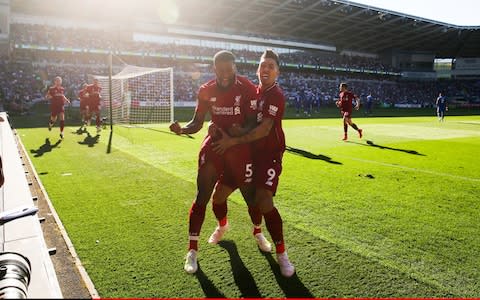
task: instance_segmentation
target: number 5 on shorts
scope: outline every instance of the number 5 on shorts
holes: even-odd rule
[[[252,180],[253,173],[252,164],[250,163],[248,164],[246,164],[245,178],[245,182],[251,182]]]

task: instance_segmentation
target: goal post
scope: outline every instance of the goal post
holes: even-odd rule
[[[148,124],[169,123],[173,122],[174,117],[173,88],[173,68],[152,68],[129,65],[124,65],[120,72],[113,75],[106,76],[90,75],[94,78],[98,79],[99,83],[102,88],[101,94],[102,98],[102,108],[109,117],[112,124]]]

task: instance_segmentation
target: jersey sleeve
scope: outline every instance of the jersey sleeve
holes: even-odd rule
[[[208,95],[208,93],[205,86],[201,86],[197,94],[197,101],[196,105],[195,112],[204,113],[208,112],[210,108],[210,105],[208,101],[209,100]]]
[[[276,120],[274,121],[280,120],[283,118],[285,107],[285,100],[284,95],[280,92],[274,92],[276,93],[271,93],[266,100],[266,101],[263,107],[263,111],[262,113],[264,118],[270,118]]]

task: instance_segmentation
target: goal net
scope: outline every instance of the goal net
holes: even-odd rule
[[[151,68],[127,65],[119,72],[111,77],[111,98],[110,100],[109,80],[109,76],[103,76],[91,75],[92,78],[98,79],[99,83],[102,88],[101,92],[102,100],[102,110],[110,117],[110,106],[113,124],[137,124],[158,123],[173,122],[173,68]]]

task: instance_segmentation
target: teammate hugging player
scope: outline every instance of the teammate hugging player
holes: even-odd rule
[[[87,88],[87,92],[89,96],[89,100],[88,104],[89,110],[89,119],[91,116],[91,114],[95,114],[96,118],[96,126],[97,132],[98,134],[101,130],[101,119],[100,115],[101,105],[101,95],[100,93],[102,89],[99,84],[99,82],[97,78],[93,79],[93,84],[88,85]]]
[[[54,86],[50,87],[47,92],[46,97],[50,102],[50,106],[51,114],[49,123],[48,128],[50,132],[58,117],[60,118],[60,136],[62,140],[64,138],[64,134],[65,114],[64,105],[66,102],[70,103],[69,99],[65,97],[64,93],[64,89],[62,86],[62,78],[58,75],[54,80]]]
[[[283,232],[283,222],[280,215],[273,202],[273,198],[276,192],[282,168],[282,159],[285,148],[285,138],[282,126],[282,120],[285,108],[285,98],[282,91],[276,81],[280,73],[279,68],[279,57],[273,50],[266,50],[261,57],[257,73],[260,83],[257,90],[257,100],[256,105],[258,125],[245,135],[237,137],[230,137],[222,130],[222,139],[216,142],[214,150],[222,154],[231,147],[236,147],[242,144],[252,143],[252,150],[254,173],[255,197],[255,205],[258,206],[265,220],[266,225],[276,247],[277,258],[282,276],[290,277],[296,272],[294,267],[290,262],[285,247]]]
[[[339,87],[340,91],[339,96],[339,100],[337,100],[336,105],[340,108],[342,117],[343,117],[344,135],[343,139],[345,142],[348,138],[347,132],[348,130],[348,124],[358,132],[360,139],[363,135],[362,129],[359,129],[356,124],[352,122],[353,101],[355,98],[356,102],[355,109],[358,110],[360,106],[360,98],[356,95],[349,91],[348,90],[348,85],[345,83],[341,83]]]
[[[88,85],[89,84],[85,83],[82,86],[82,91],[81,89],[79,93],[80,105],[80,110],[81,118],[83,122],[82,127],[84,126],[88,126],[90,122],[91,117],[89,113],[89,106],[88,108],[89,102],[89,95],[87,89]]]
[[[245,186],[251,182],[253,173],[250,147],[246,145],[239,145],[230,149],[221,155],[213,151],[212,144],[219,138],[218,131],[213,128],[217,128],[226,132],[238,123],[248,130],[254,127],[256,123],[256,115],[251,103],[256,93],[255,87],[247,78],[236,75],[235,58],[230,51],[220,51],[214,55],[214,68],[216,79],[203,84],[198,92],[196,109],[192,120],[182,128],[177,121],[170,125],[170,130],[178,134],[192,134],[198,132],[202,127],[207,113],[209,113],[214,126],[210,129],[202,144],[199,155],[197,181],[197,195],[190,209],[189,222],[189,237],[188,252],[186,256],[184,268],[187,273],[195,273],[198,268],[197,260],[198,242],[201,228],[204,221],[206,208],[216,184],[226,186],[239,187],[243,194]],[[254,197],[244,193],[246,201]]]

